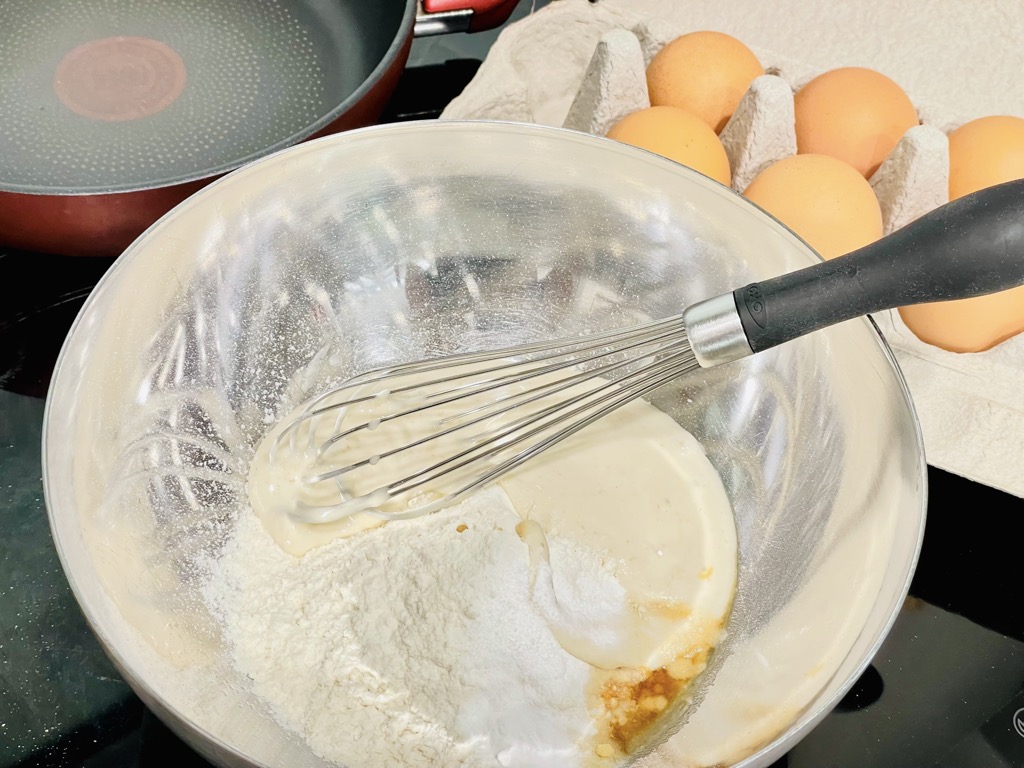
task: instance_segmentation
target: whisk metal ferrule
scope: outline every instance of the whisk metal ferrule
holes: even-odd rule
[[[753,354],[736,307],[736,300],[733,293],[727,293],[693,304],[683,314],[683,320],[694,356],[701,367],[706,368],[733,361]]]

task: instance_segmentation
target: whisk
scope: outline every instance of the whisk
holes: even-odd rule
[[[565,440],[612,411],[689,372],[737,360],[848,319],[899,306],[974,297],[1024,283],[1024,180],[986,189],[939,208],[894,233],[850,254],[699,302],[667,319],[592,335],[422,361],[371,371],[318,396],[274,433],[267,456],[270,464],[293,466],[299,497],[289,514],[300,523],[327,523],[362,514],[387,520],[420,516],[496,479]]]

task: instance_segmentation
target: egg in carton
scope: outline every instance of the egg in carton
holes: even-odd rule
[[[655,20],[643,22],[632,29],[613,28],[600,38],[562,126],[602,136],[626,115],[651,106],[647,88],[646,70],[652,59],[667,44],[687,31]],[[733,190],[742,193],[758,173],[772,164],[797,153],[794,105],[794,93],[818,73],[805,66],[762,51],[753,51],[762,62],[768,62],[766,73],[753,81],[719,136],[729,158]],[[881,208],[884,233],[889,233],[948,201],[949,155],[946,134],[939,128],[924,121],[907,131],[869,181]]]

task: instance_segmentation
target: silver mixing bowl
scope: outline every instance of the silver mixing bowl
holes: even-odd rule
[[[631,147],[572,132],[514,124],[435,122],[365,129],[289,149],[233,173],[179,205],[129,248],[90,296],[64,346],[49,395],[44,436],[45,491],[54,538],[76,597],[108,653],[143,700],[183,738],[214,762],[235,765],[323,766],[300,738],[280,728],[229,663],[201,594],[203,568],[230,533],[232,517],[244,502],[243,479],[252,447],[280,411],[333,378],[388,363],[598,330],[675,313],[696,300],[814,262],[818,257],[791,232],[731,191],[686,168]],[[827,713],[863,670],[890,627],[906,595],[923,533],[926,470],[918,424],[894,358],[871,322],[861,318],[746,360],[690,376],[660,390],[652,401],[697,436],[722,476],[734,507],[740,547],[740,579],[729,631],[681,720],[667,719],[636,764],[765,766],[789,749]]]

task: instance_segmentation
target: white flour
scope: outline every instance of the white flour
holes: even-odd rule
[[[219,613],[238,668],[252,679],[254,691],[269,703],[282,725],[298,731],[321,757],[354,768],[365,766],[509,766],[565,768],[579,764],[582,742],[594,732],[584,693],[592,668],[565,652],[529,601],[529,551],[514,529],[520,519],[502,490],[493,487],[450,509],[419,519],[393,523],[353,538],[337,540],[298,559],[281,551],[254,515],[245,513],[207,589],[207,599]],[[622,611],[624,592],[596,552],[557,536],[550,536],[554,585],[561,610],[567,615],[606,617]]]

